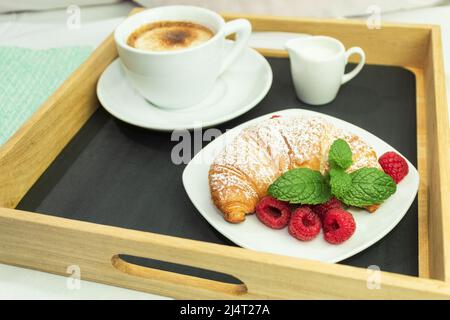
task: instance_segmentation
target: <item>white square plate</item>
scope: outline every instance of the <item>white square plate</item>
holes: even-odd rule
[[[397,151],[385,142],[363,129],[342,120],[316,112],[298,109],[287,109],[262,116],[240,125],[233,129],[229,130],[203,148],[188,164],[183,173],[183,182],[186,192],[197,209],[212,226],[226,237],[239,246],[253,250],[327,262],[337,262],[347,258],[367,248],[379,240],[392,230],[404,216],[416,196],[419,184],[419,176],[417,171],[411,163],[407,160],[409,167],[409,174],[398,184],[396,193],[383,203],[375,213],[371,214],[363,210],[351,209],[356,223],[356,231],[350,239],[339,245],[331,245],[324,240],[322,232],[313,240],[308,242],[301,242],[289,235],[287,228],[280,230],[273,230],[260,223],[255,215],[248,215],[245,222],[238,224],[232,224],[225,221],[220,211],[216,208],[211,199],[208,181],[208,173],[211,163],[224,146],[240,133],[243,128],[269,118],[273,115],[294,116],[321,117],[340,128],[350,131],[359,136],[373,147],[379,156],[388,151]]]

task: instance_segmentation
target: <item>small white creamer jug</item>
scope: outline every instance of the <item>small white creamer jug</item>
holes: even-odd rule
[[[344,45],[338,40],[334,38],[326,36],[312,36],[293,39],[288,41],[285,46],[289,54],[291,67],[291,72],[296,92],[299,99],[308,104],[313,105],[322,105],[331,102],[336,96],[341,85],[347,82],[357,75],[361,70],[365,62],[365,53],[360,47],[352,47],[346,51]],[[348,58],[353,54],[358,54],[360,57],[360,61],[356,67],[350,72],[345,74],[345,67],[348,62]]]

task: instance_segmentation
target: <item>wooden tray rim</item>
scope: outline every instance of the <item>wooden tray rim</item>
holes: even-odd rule
[[[244,249],[212,244],[59,218],[12,209],[95,110],[97,101],[93,88],[100,73],[117,55],[112,37],[107,38],[91,56],[46,102],[8,142],[0,148],[0,181],[4,181],[0,187],[0,223],[0,262],[66,275],[67,262],[76,257],[86,271],[84,279],[182,298],[192,297],[211,298],[310,298],[305,292],[314,293],[314,297],[361,297],[376,298],[397,297],[401,298],[428,297],[450,298],[449,269],[449,221],[443,209],[448,207],[449,202],[446,198],[449,167],[447,147],[448,127],[440,29],[436,26],[424,25],[383,24],[382,29],[389,45],[400,41],[398,35],[409,36],[409,42],[397,54],[407,62],[398,64],[397,58],[389,60],[368,50],[368,62],[374,64],[400,65],[414,72],[417,86],[418,164],[421,180],[419,196],[419,278],[384,272],[380,273],[382,287],[390,290],[367,290],[367,269],[339,265],[335,265],[255,252]],[[224,15],[227,20],[243,17],[251,20],[255,30],[293,31],[337,36],[347,45],[352,44],[351,33],[364,32],[365,23],[352,21],[325,20],[236,15]],[[119,252],[195,266],[231,274],[242,280],[246,285],[236,286],[127,264],[116,257]],[[243,266],[249,266],[249,271],[271,266],[266,275],[275,277],[271,288],[267,288],[267,279],[247,272]],[[119,246],[113,248],[105,242],[104,248],[86,243],[89,237],[104,237]],[[281,50],[258,49],[266,56],[285,57],[286,53]],[[293,274],[306,276],[315,280],[300,284],[292,284]],[[208,254],[212,260],[207,261],[186,256],[187,253]],[[428,159],[430,141],[437,159],[436,166]],[[32,155],[41,160],[27,174]],[[327,279],[335,279],[328,286],[328,292],[318,287]],[[98,253],[97,257],[84,257],[86,248]],[[168,244],[181,256],[175,256],[167,252]],[[49,129],[59,133],[55,142],[49,134]],[[430,217],[428,212],[433,204],[438,212]],[[67,232],[73,233],[73,242],[63,236]],[[67,109],[68,102],[76,103],[77,108]],[[429,182],[429,172],[438,177]],[[47,155],[40,151],[52,146]],[[426,111],[433,103],[436,110]],[[148,252],[134,247],[147,247]],[[68,249],[71,254],[60,254]],[[279,272],[286,272],[285,276],[279,276]],[[440,235],[430,237],[435,231]],[[84,245],[83,251],[76,247]],[[434,133],[430,138],[430,127]],[[37,138],[43,134],[43,141]],[[351,293],[343,292],[343,287]],[[98,270],[92,268],[97,264]]]

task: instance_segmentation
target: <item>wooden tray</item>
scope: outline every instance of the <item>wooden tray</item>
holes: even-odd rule
[[[381,29],[369,30],[364,23],[347,21],[290,19],[270,17],[242,16],[250,20],[255,31],[285,31],[328,35],[339,38],[346,47],[361,46],[366,51],[368,64],[402,66],[412,71],[416,75],[417,135],[418,164],[421,180],[419,195],[419,278],[384,272],[379,273],[380,290],[369,290],[367,284],[370,280],[366,269],[317,262],[255,252],[245,249],[66,219],[13,209],[31,187],[97,108],[96,83],[100,74],[117,55],[113,39],[109,37],[92,55],[0,150],[0,208],[0,251],[0,262],[66,275],[68,266],[77,265],[82,271],[81,278],[178,298],[450,298],[449,223],[445,210],[450,204],[446,196],[449,192],[448,123],[440,30],[435,26],[384,24]],[[142,257],[205,269],[234,276],[243,284],[231,284],[134,265],[121,259],[119,254]],[[284,51],[260,49],[263,54],[270,57],[287,57]],[[226,19],[242,17],[235,15],[225,15]]]

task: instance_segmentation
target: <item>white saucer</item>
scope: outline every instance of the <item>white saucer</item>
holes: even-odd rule
[[[248,48],[241,55],[230,69],[225,72],[218,80],[212,91],[205,100],[195,106],[186,109],[174,110],[167,110],[156,107],[139,95],[130,85],[126,79],[122,65],[118,59],[112,62],[102,74],[97,85],[97,95],[104,108],[115,117],[128,123],[145,128],[166,131],[207,127],[222,123],[237,117],[257,105],[265,96],[271,87],[273,74],[269,64],[265,58],[255,50]]]

